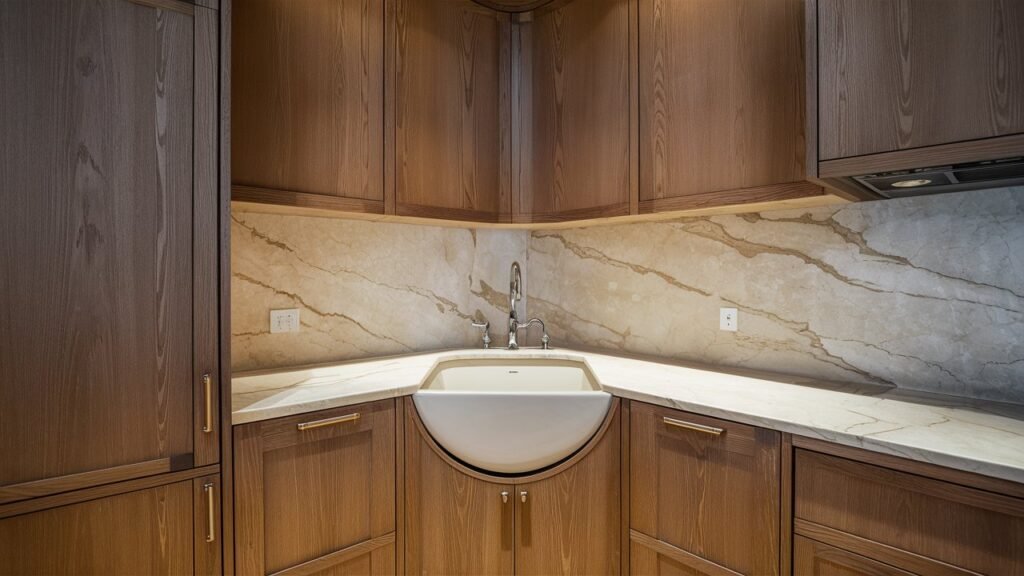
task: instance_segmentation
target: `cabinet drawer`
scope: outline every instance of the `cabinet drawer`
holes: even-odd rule
[[[360,559],[373,567],[373,573],[394,572],[395,504],[395,401],[386,400],[239,426],[234,429],[236,474],[235,487],[236,543],[237,573],[267,575],[299,566],[324,570]]]
[[[779,569],[780,433],[749,426],[634,402],[630,422],[631,529],[665,543],[683,552],[742,574],[777,574]]]
[[[799,536],[794,536],[794,575],[805,576],[915,576],[913,573],[825,544]]]
[[[884,562],[915,573],[962,574],[966,570],[988,574],[1024,574],[1024,501],[999,494],[798,448],[795,458],[795,528],[798,533]]]

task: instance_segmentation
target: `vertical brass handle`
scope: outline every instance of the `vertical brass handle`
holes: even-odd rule
[[[509,492],[507,491],[503,491],[500,493],[502,500],[503,504],[508,502]]]
[[[212,376],[208,373],[203,375],[202,380],[204,388],[205,408],[205,418],[204,425],[202,429],[203,433],[211,433],[213,430],[212,397]]]
[[[526,503],[528,494],[527,491],[521,491],[520,495],[522,503]]]
[[[216,528],[215,523],[215,494],[214,485],[212,482],[204,484],[203,489],[205,493],[207,501],[208,522],[206,538],[206,542],[210,543],[215,541],[215,532]]]

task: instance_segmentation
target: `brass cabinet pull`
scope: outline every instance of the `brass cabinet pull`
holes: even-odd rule
[[[509,496],[509,492],[507,491],[503,491],[500,493],[502,500],[503,503],[507,503],[508,501]]]
[[[211,375],[207,373],[202,376],[202,380],[204,388],[205,415],[205,419],[202,431],[205,433],[211,433],[213,430],[212,397],[212,379]]]
[[[215,497],[214,483],[206,483],[203,487],[207,500],[208,524],[206,537],[205,541],[210,543],[215,541]]]
[[[521,502],[526,504],[528,495],[527,491],[521,491],[520,495],[521,497]]]
[[[360,418],[359,412],[347,415],[309,422],[301,423],[297,425],[298,430],[303,431],[316,428],[356,421]]]
[[[700,424],[688,422],[668,417],[664,417],[663,420],[665,424],[676,427],[700,432],[717,436],[722,435],[725,431],[724,429]]]

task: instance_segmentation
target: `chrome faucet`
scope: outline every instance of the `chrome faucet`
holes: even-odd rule
[[[510,272],[509,310],[508,329],[508,350],[519,350],[519,345],[517,340],[518,330],[525,329],[534,324],[539,324],[542,329],[542,349],[548,350],[550,340],[544,322],[537,318],[533,318],[524,323],[520,323],[517,311],[516,304],[522,297],[522,284],[521,271],[518,262],[513,262]]]

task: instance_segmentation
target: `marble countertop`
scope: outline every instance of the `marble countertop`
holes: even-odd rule
[[[455,350],[288,369],[241,373],[233,377],[233,425],[413,394],[439,361],[495,357],[542,358],[583,361],[588,365],[603,389],[617,396],[805,436],[999,478],[1024,483],[1024,407],[877,387],[828,384],[811,379],[733,370],[727,372],[692,365],[584,351],[525,349],[513,352],[502,350]]]

